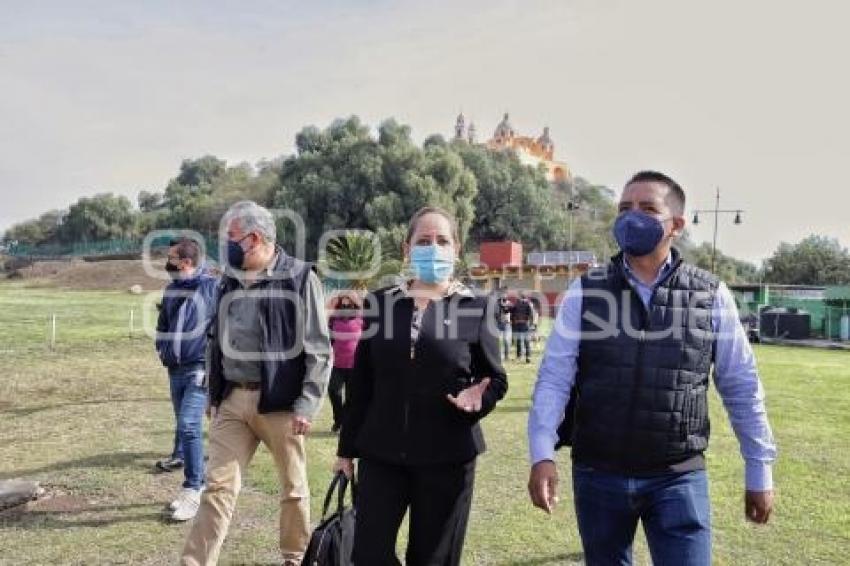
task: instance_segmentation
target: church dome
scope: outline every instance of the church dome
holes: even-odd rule
[[[505,113],[502,121],[500,122],[495,131],[494,137],[498,139],[501,138],[511,138],[514,136],[514,132],[513,128],[510,123],[509,118],[509,114]]]

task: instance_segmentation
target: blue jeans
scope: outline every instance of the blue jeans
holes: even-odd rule
[[[632,565],[632,545],[638,521],[642,521],[654,566],[708,566],[711,562],[711,542],[710,511],[707,478],[704,470],[647,477],[631,477],[602,472],[579,464],[573,464],[573,486],[577,520],[587,565]]]
[[[183,484],[184,488],[200,489],[204,481],[203,422],[207,401],[207,392],[203,384],[203,366],[169,368],[171,395],[176,421],[175,444],[173,456],[184,459],[184,468],[185,480]]]
[[[513,337],[516,347],[516,354],[517,360],[523,359],[523,352],[526,360],[530,360],[531,355],[530,346],[530,342],[529,325],[515,325],[512,329]]]
[[[509,358],[512,341],[512,334],[511,327],[508,325],[500,322],[498,326],[499,332],[500,350],[502,355],[501,360],[503,361]]]

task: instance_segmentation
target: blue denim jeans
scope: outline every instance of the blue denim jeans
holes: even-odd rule
[[[508,324],[500,323],[498,325],[501,358],[502,362],[510,357],[510,353],[512,341],[512,333],[511,328]]]
[[[708,566],[711,562],[711,542],[710,511],[707,478],[704,470],[647,477],[631,477],[602,472],[579,464],[573,464],[573,486],[577,520],[587,565],[632,565],[632,545],[638,522],[642,522],[654,566]]]
[[[525,360],[529,360],[531,356],[530,345],[530,339],[529,326],[526,324],[522,325],[514,325],[512,328],[513,339],[515,343],[517,360],[521,360],[524,356]]]
[[[207,401],[207,392],[203,384],[203,366],[198,366],[169,368],[171,395],[176,421],[175,447],[173,456],[184,459],[184,468],[185,480],[183,484],[184,488],[200,489],[204,481],[203,422]]]

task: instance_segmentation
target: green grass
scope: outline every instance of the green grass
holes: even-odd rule
[[[180,475],[153,475],[151,464],[170,450],[173,427],[165,370],[159,366],[150,341],[140,330],[134,338],[128,338],[128,310],[142,311],[145,298],[122,293],[39,290],[0,285],[0,344],[3,378],[0,382],[0,478],[23,477],[40,480],[54,495],[24,512],[0,514],[0,563],[27,564],[174,563],[188,527],[163,522],[161,509],[179,487]],[[712,397],[713,432],[708,458],[713,508],[715,562],[719,564],[758,564],[845,563],[850,553],[850,360],[844,352],[760,346],[757,354],[768,397],[768,408],[781,453],[774,473],[778,494],[776,511],[769,526],[748,525],[743,516],[743,462],[718,398]],[[534,565],[571,563],[580,560],[581,549],[573,515],[567,452],[560,454],[561,504],[551,518],[532,508],[525,493],[528,470],[525,425],[536,365],[509,364],[511,392],[484,426],[490,451],[479,459],[475,498],[466,546],[466,564]],[[262,448],[252,466],[223,555],[222,563],[274,563],[276,555],[276,482],[272,460]],[[315,516],[329,479],[336,439],[328,434],[329,408],[326,403],[309,444],[309,471]],[[56,351],[47,350],[46,333],[53,312],[60,324]],[[637,564],[648,564],[648,554],[641,534],[636,547]]]

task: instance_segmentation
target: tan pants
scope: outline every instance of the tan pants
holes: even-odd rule
[[[213,565],[217,563],[222,544],[227,533],[241,486],[243,473],[250,462],[260,441],[270,450],[276,464],[281,488],[279,528],[280,532],[279,544],[284,559],[300,560],[309,542],[309,494],[303,436],[292,434],[293,413],[287,412],[260,414],[256,410],[260,392],[235,387],[230,395],[222,402],[211,425],[209,444],[209,460],[206,477],[206,489],[203,493],[199,510],[185,544],[181,559],[182,565]]]

